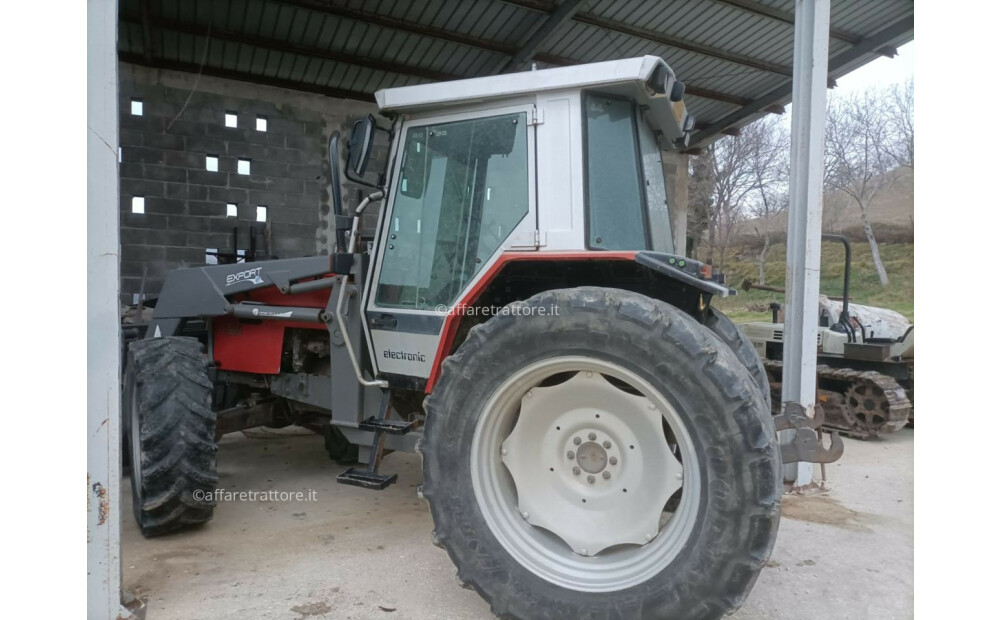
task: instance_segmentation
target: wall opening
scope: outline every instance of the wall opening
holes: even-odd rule
[[[267,132],[267,118],[264,116],[258,116],[256,120],[256,131]]]
[[[133,196],[131,202],[131,212],[137,214],[144,214],[144,197],[140,196]]]
[[[143,116],[143,104],[142,100],[138,99],[131,99],[131,114],[137,116]]]
[[[207,171],[216,172],[218,171],[218,167],[219,161],[218,157],[213,155],[206,155],[205,166]]]
[[[250,160],[246,159],[239,159],[237,169],[238,174],[245,175],[250,175]]]
[[[237,113],[233,112],[225,112],[225,126],[227,127],[236,128],[238,125]]]
[[[226,213],[227,217],[237,217],[238,213],[237,203],[227,203],[226,208]]]
[[[256,213],[256,221],[261,222],[267,222],[267,206],[257,206]]]

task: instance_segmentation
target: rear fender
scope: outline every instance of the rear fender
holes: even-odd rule
[[[423,391],[430,393],[440,376],[441,364],[459,345],[472,326],[489,318],[490,313],[463,311],[475,307],[501,307],[515,300],[524,299],[547,290],[585,286],[599,286],[633,291],[667,302],[699,318],[714,295],[727,296],[736,293],[732,289],[701,276],[702,264],[683,257],[652,251],[591,251],[587,252],[505,252],[455,305],[460,311],[451,312],[445,317],[438,348]]]

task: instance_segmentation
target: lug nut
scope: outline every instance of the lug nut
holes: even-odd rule
[[[595,477],[592,475],[588,475],[587,480],[588,483],[593,484],[595,481]]]
[[[611,448],[611,444],[610,441],[604,441],[603,444],[602,444],[605,449],[609,449]]]
[[[682,473],[678,473],[676,474],[675,475],[676,479],[681,480],[683,479],[683,475]]]
[[[574,446],[575,445],[579,445],[583,442],[582,441],[579,437],[577,437],[573,439]]]
[[[581,471],[579,467],[573,467],[573,469],[572,470],[574,475],[578,475],[582,472]]]
[[[609,479],[611,475],[610,472],[606,471],[605,470],[602,474],[603,479],[605,479],[605,480]]]
[[[612,456],[611,458],[610,456],[609,463],[612,465],[617,465],[618,461],[617,458]]]
[[[571,451],[568,451],[567,454],[567,458],[571,460],[573,460],[575,457],[575,453]]]
[[[589,433],[588,437],[591,441],[596,440],[596,433],[590,432],[592,433]]]

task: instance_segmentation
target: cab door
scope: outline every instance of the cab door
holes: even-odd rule
[[[454,312],[456,304],[506,248],[527,249],[525,239],[533,240],[536,226],[533,106],[521,105],[409,121],[403,124],[388,202],[380,224],[380,241],[372,277],[365,293],[366,323],[374,365],[387,378],[400,377],[404,385],[419,386],[430,374],[446,316]]]

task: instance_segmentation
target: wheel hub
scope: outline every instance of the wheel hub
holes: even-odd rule
[[[603,472],[608,463],[608,453],[602,446],[594,442],[589,442],[582,445],[576,454],[576,459],[579,464],[581,469],[587,473],[594,474]]]
[[[643,545],[657,537],[664,505],[682,487],[683,469],[665,439],[662,414],[648,398],[622,390],[599,373],[583,371],[556,385],[531,388],[521,399],[520,414],[512,432],[502,444],[501,459],[513,478],[518,498],[518,511],[529,524],[552,532],[579,555],[592,556],[615,545]]]

